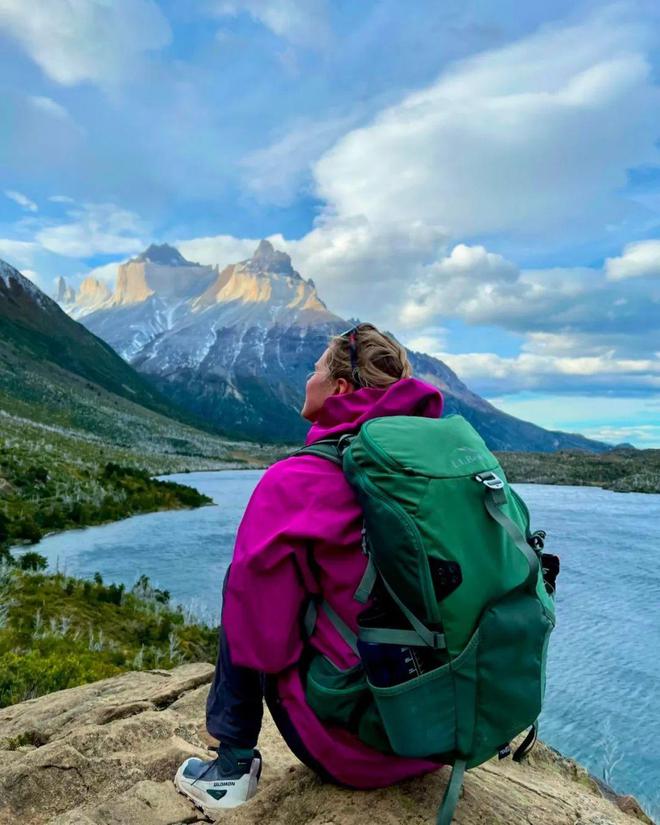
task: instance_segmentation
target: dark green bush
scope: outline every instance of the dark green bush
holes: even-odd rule
[[[36,571],[45,570],[48,563],[46,557],[34,551],[30,551],[22,554],[18,559],[18,565],[21,570],[28,571]]]

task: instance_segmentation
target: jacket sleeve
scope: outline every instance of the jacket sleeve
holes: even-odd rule
[[[233,664],[269,673],[280,672],[297,661],[302,651],[301,618],[308,591],[315,589],[307,566],[306,551],[310,539],[301,528],[300,512],[304,505],[304,497],[289,468],[284,467],[289,461],[273,465],[263,476],[252,495],[238,530],[222,613],[222,620]]]

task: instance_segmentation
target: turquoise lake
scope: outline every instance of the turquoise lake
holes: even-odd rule
[[[562,569],[557,592],[558,624],[551,641],[546,704],[539,734],[547,743],[584,764],[596,777],[605,778],[618,792],[635,794],[652,817],[660,820],[660,532],[660,495],[611,493],[598,488],[515,485],[532,512],[532,527],[548,531],[547,550],[561,556]],[[216,505],[192,511],[175,511],[138,516],[113,524],[49,536],[35,548],[48,558],[50,566],[78,576],[90,576],[98,570],[106,580],[132,585],[139,575],[147,574],[155,585],[170,591],[174,602],[212,622],[219,618],[221,581],[231,558],[236,527],[262,471],[228,471],[184,474],[167,478],[189,484],[212,497]]]

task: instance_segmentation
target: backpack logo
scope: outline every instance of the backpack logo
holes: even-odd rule
[[[457,469],[478,463],[482,464],[486,462],[487,458],[484,454],[469,447],[457,447],[449,454],[449,461],[452,468]]]

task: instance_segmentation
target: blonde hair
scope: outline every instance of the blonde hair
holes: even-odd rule
[[[412,369],[405,350],[395,339],[385,334],[369,323],[360,323],[347,333],[334,336],[330,339],[326,364],[331,381],[343,378],[357,388],[361,386],[383,388],[401,379],[412,376]],[[354,374],[351,361],[351,344],[348,334],[353,332],[358,375]]]

